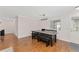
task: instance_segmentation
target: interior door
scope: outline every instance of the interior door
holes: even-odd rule
[[[59,20],[52,20],[51,23],[50,27],[52,28],[50,29],[57,30],[57,39],[60,39],[61,29],[61,21]]]

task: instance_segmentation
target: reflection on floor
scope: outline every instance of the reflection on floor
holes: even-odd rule
[[[6,34],[4,38],[4,39],[3,43],[0,38],[0,51],[1,51],[7,48],[11,47],[15,46],[14,45],[17,41],[17,39],[15,35],[13,34]]]
[[[13,47],[11,47],[1,50],[0,51],[1,52],[14,52]]]
[[[5,36],[4,42],[2,42],[0,41],[0,50],[6,49],[6,48],[12,47],[14,52],[15,51],[15,52],[70,52],[70,51],[79,51],[79,50],[77,50],[77,48],[76,49],[77,45],[75,45],[64,41],[61,41],[61,40],[57,40],[57,43],[56,44],[54,44],[54,46],[51,47],[51,46],[46,47],[45,43],[42,42],[39,42],[36,39],[32,40],[31,37],[26,37],[27,38],[17,39],[16,36],[12,34],[8,34]],[[78,46],[79,46],[79,45]]]
[[[36,39],[32,41],[31,37],[27,37],[29,38],[24,38],[19,40],[17,44],[16,44],[14,48],[16,52],[17,51],[24,51],[37,52],[62,52],[65,51],[63,52],[70,51],[72,50],[68,47],[67,43],[59,40],[57,42],[54,46],[51,47],[51,46],[46,47],[45,43],[41,42],[37,42],[37,40]]]
[[[79,44],[71,43],[68,44],[71,49],[73,49],[73,52],[79,52]]]

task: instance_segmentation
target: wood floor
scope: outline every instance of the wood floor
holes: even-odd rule
[[[39,42],[38,43],[36,39],[32,40],[31,37],[21,38],[23,39],[17,39],[15,35],[13,34],[7,34],[4,38],[4,42],[1,42],[0,40],[0,50],[10,47],[13,47],[13,50],[16,52],[68,52],[73,50],[68,46],[68,43],[60,40],[57,40],[57,43],[52,46],[53,47],[50,46],[46,47],[45,43]]]

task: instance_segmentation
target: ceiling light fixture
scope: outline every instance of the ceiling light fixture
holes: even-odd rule
[[[47,14],[42,14],[41,19],[42,20],[48,20],[47,16],[45,15]]]

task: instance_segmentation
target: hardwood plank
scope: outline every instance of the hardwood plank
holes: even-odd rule
[[[1,42],[0,40],[0,50],[7,48],[11,46],[12,46],[15,52],[68,52],[73,50],[69,47],[67,42],[59,40],[57,40],[57,43],[53,46],[52,47],[50,46],[46,47],[45,43],[41,42],[38,42],[36,39],[32,40],[31,37],[27,37],[19,39],[18,40],[14,34],[7,34],[4,39],[4,42]]]

